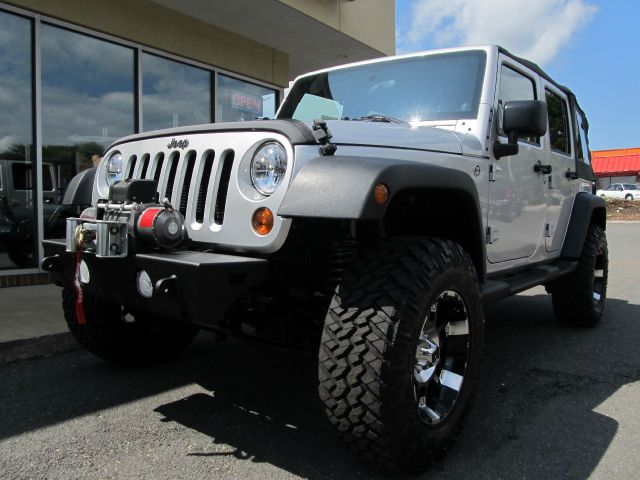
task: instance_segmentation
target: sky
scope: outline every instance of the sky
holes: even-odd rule
[[[536,62],[556,81],[572,89],[589,120],[590,128],[589,137],[591,150],[640,147],[640,0],[396,0],[396,27],[397,53],[406,53],[437,48],[496,43],[516,54]]]

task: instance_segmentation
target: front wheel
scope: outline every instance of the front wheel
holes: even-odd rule
[[[608,273],[608,252],[606,235],[604,229],[597,225],[590,225],[576,270],[570,274],[555,281],[551,286],[553,308],[557,318],[562,322],[569,325],[584,327],[591,327],[596,325],[600,320],[604,310],[607,289]]]
[[[198,332],[198,328],[186,323],[165,317],[153,315],[147,312],[133,311],[121,305],[109,302],[83,292],[83,309],[85,319],[79,320],[77,314],[75,289],[67,284],[63,289],[63,308],[68,327],[80,344],[91,353],[114,363],[133,366],[153,363],[164,360],[180,352],[190,344]]]
[[[448,240],[401,238],[381,245],[364,253],[338,287],[326,316],[319,357],[319,394],[329,421],[341,439],[352,452],[380,466],[408,472],[419,472],[443,455],[456,439],[470,407],[477,378],[484,330],[484,321],[476,272],[469,256],[459,245]]]
[[[631,194],[627,194],[625,197],[625,200],[633,200],[634,198]]]

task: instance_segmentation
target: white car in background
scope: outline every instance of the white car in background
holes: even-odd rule
[[[640,200],[640,190],[637,185],[633,184],[614,183],[609,186],[605,189],[597,190],[596,195],[603,197],[607,197],[612,198],[630,200]]]

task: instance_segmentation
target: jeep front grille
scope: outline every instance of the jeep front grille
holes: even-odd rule
[[[184,133],[179,135],[156,135],[149,137],[140,136],[117,144],[104,154],[107,159],[113,150],[122,153],[124,176],[134,179],[152,179],[156,182],[159,202],[167,198],[174,208],[184,216],[187,235],[192,241],[209,245],[220,249],[264,253],[272,252],[283,246],[292,220],[276,216],[274,227],[270,234],[265,236],[258,235],[253,229],[251,220],[256,210],[265,206],[276,214],[286,194],[293,170],[293,148],[288,139],[279,133],[256,130],[233,130],[211,133]],[[266,142],[278,142],[284,146],[290,160],[289,167],[282,185],[276,192],[268,197],[260,194],[252,184],[250,176],[250,164],[255,151]],[[96,184],[95,200],[105,199],[109,191],[99,191]]]
[[[211,213],[208,217],[217,225],[223,225],[228,188],[235,155],[233,150],[226,149],[218,156],[215,151],[209,149],[201,153],[194,150],[189,150],[185,152],[175,151],[171,152],[166,160],[163,152],[142,154],[140,162],[137,155],[130,155],[124,169],[127,174],[127,178],[140,179],[154,179],[158,185],[158,191],[160,200],[167,198],[175,209],[179,211],[187,218],[188,210],[193,213],[193,220],[202,225],[207,219],[205,208],[208,199],[213,200]],[[210,189],[211,180],[217,180],[217,185]],[[200,170],[201,175],[195,174]],[[190,204],[192,209],[187,209]]]
[[[214,211],[214,223],[218,225],[222,225],[224,220],[226,201],[230,177],[234,159],[234,151],[227,151],[222,161],[221,173],[218,191],[216,197],[216,201]]]
[[[202,180],[199,184],[198,194],[195,219],[197,223],[202,223],[204,219],[206,197],[215,157],[213,151],[207,151],[204,161]]]

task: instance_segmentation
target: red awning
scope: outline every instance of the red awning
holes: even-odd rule
[[[635,175],[640,175],[640,148],[627,149],[596,151],[592,151],[592,164],[594,172],[597,176],[612,176]]]

